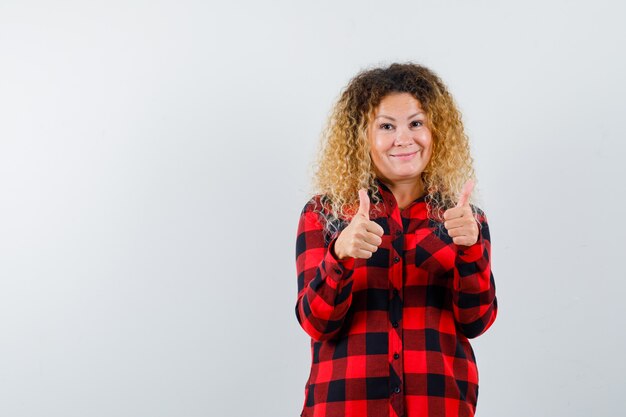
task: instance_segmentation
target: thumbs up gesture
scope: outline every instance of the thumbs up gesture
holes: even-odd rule
[[[469,199],[475,183],[470,179],[465,183],[458,202],[456,206],[445,211],[443,216],[445,220],[444,225],[448,232],[454,243],[458,245],[470,246],[477,242],[479,233],[478,223],[474,217],[469,203]]]
[[[380,225],[369,219],[370,201],[366,189],[359,189],[359,209],[351,221],[349,225],[344,228],[335,242],[334,249],[338,259],[343,259],[347,257],[360,258],[366,259],[371,257],[381,244],[384,231]]]

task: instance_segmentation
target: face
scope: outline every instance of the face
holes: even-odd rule
[[[421,181],[420,175],[430,160],[432,149],[432,138],[425,111],[421,107],[420,102],[408,93],[393,93],[384,97],[376,109],[368,130],[368,139],[370,144],[371,154],[377,176],[386,182],[393,184],[401,182],[405,183],[413,181],[417,182]]]

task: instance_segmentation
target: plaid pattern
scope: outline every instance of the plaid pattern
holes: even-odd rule
[[[324,233],[319,214],[312,211],[316,204],[320,207],[320,195],[314,196],[303,208],[299,221],[296,245],[296,261],[298,293],[295,311],[298,322],[311,338],[311,372],[304,391],[303,417],[402,417],[435,416],[442,417],[473,416],[477,405],[478,375],[475,356],[469,341],[485,332],[494,322],[497,312],[494,278],[490,266],[490,238],[487,219],[483,211],[474,206],[481,221],[478,241],[472,246],[456,246],[443,227],[439,233],[435,224],[426,217],[426,196],[419,198],[403,210],[399,209],[393,195],[386,185],[377,180],[385,214],[376,218],[370,212],[370,219],[384,228],[382,243],[369,259],[348,258],[338,261],[328,249],[336,241],[337,233],[330,236]]]

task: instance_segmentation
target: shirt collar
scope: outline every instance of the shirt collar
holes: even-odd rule
[[[384,183],[376,176],[375,182],[378,187],[379,194],[382,198],[383,205],[385,209],[386,214],[390,216],[393,211],[393,209],[397,204],[395,197],[388,186]]]
[[[393,197],[393,195],[390,190],[388,186],[384,183],[377,177],[375,179],[375,183],[377,184],[380,194],[384,197]]]
[[[389,214],[391,214],[392,210],[397,206],[397,202],[394,195],[388,186],[384,183],[376,176],[375,181],[376,185],[377,184],[379,192],[383,200],[384,204],[387,209]],[[425,201],[427,195],[423,195],[423,196],[416,198],[409,206],[413,205],[413,204]]]

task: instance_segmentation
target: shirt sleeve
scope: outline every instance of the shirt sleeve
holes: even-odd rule
[[[486,215],[482,210],[477,209],[479,224],[479,236],[477,242],[471,246],[457,245],[457,251],[455,259],[453,290],[453,308],[456,321],[461,332],[468,338],[474,338],[485,332],[494,323],[497,313],[497,303],[495,282],[491,267],[491,239]]]
[[[339,332],[351,303],[353,278],[354,258],[337,259],[330,250],[335,244],[337,236],[333,236],[326,244],[320,214],[312,210],[311,204],[307,203],[300,216],[298,227],[296,243],[296,264],[298,283],[298,294],[295,309],[296,316],[302,328],[316,341],[331,339]]]

